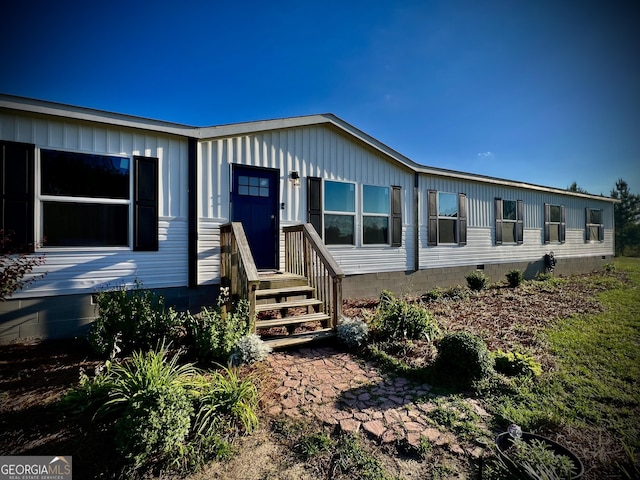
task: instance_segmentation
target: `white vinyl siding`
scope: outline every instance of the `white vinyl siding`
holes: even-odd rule
[[[414,244],[411,223],[413,219],[413,190],[414,174],[405,168],[394,164],[379,153],[327,126],[319,125],[261,132],[243,136],[204,140],[198,146],[199,183],[198,216],[199,282],[204,283],[219,283],[219,249],[207,248],[215,244],[216,227],[228,221],[230,200],[229,191],[231,164],[235,164],[280,169],[280,202],[285,206],[280,211],[280,227],[307,222],[307,177],[318,177],[325,181],[349,182],[356,186],[356,212],[361,212],[360,197],[363,185],[401,186],[402,245],[396,248],[389,245],[368,245],[362,249],[362,217],[360,213],[355,214],[355,245],[330,245],[329,249],[347,274],[368,273],[383,271],[412,270],[413,266]],[[295,186],[289,179],[290,171],[298,171],[301,185]],[[284,265],[284,249],[282,243],[280,264]]]
[[[427,226],[428,218],[426,208],[419,209],[419,265],[421,269],[440,267],[468,266],[473,267],[479,264],[504,263],[520,261],[539,261],[545,253],[553,250],[556,258],[569,257],[613,255],[613,203],[603,202],[525,189],[510,188],[475,182],[454,180],[449,178],[421,175],[419,181],[420,205],[426,205],[427,191],[432,190],[454,192],[458,191],[467,193],[468,205],[468,234],[467,243],[464,248],[448,245],[428,246]],[[523,244],[510,248],[494,245],[495,220],[495,198],[519,199],[523,200]],[[565,243],[544,244],[544,203],[560,205],[564,203],[566,214],[566,234]],[[600,243],[585,243],[585,202],[593,208],[603,208],[604,240]]]
[[[72,247],[41,249],[45,256],[45,263],[34,271],[35,276],[41,273],[47,274],[25,290],[15,294],[13,298],[92,292],[106,284],[132,284],[135,279],[142,281],[145,287],[154,288],[187,286],[187,165],[188,145],[186,139],[166,134],[51,117],[38,116],[27,114],[11,114],[0,110],[0,138],[4,140],[36,144],[36,183],[40,181],[37,172],[39,149],[56,149],[127,157],[132,161],[135,155],[158,158],[159,178],[159,251],[149,252],[135,252],[127,248],[120,251],[111,249]],[[42,234],[37,223],[36,239]],[[39,224],[40,212],[36,210],[35,217]]]

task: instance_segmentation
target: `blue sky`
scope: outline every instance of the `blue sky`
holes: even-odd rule
[[[640,191],[640,13],[636,1],[542,0],[328,1],[265,2],[184,0],[179,2],[28,0],[3,7],[0,35],[0,92],[200,126],[331,112],[421,164],[565,188],[574,181],[592,193],[608,195],[618,178],[624,178],[634,192]]]

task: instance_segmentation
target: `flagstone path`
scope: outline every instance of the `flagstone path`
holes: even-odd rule
[[[279,385],[275,390],[275,397],[266,405],[269,415],[284,415],[295,418],[311,416],[326,424],[339,426],[342,431],[349,432],[363,431],[381,443],[405,441],[414,446],[419,445],[421,436],[427,438],[431,444],[448,447],[452,452],[461,454],[465,452],[453,433],[439,430],[427,415],[437,407],[429,401],[430,386],[425,384],[416,384],[400,377],[384,377],[370,364],[356,361],[350,354],[338,351],[330,347],[307,348],[285,352],[276,352],[269,356],[271,370]],[[482,417],[489,416],[476,401],[471,401],[470,406]],[[482,454],[476,445],[467,452],[474,456]]]

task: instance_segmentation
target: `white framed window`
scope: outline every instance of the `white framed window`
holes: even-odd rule
[[[358,212],[356,216],[356,192],[358,188],[355,183],[327,180],[317,177],[307,177],[307,220],[324,240],[327,245],[388,245],[396,247],[402,247],[403,225],[402,186],[385,186],[363,185],[360,190]],[[356,239],[354,227],[357,219],[360,219],[360,240]]]
[[[495,241],[496,245],[509,244],[523,244],[523,200],[504,200],[500,198],[495,198]]]
[[[362,198],[362,241],[363,245],[389,244],[389,240],[390,198],[390,187],[363,185]]]
[[[456,244],[458,235],[457,233],[458,209],[458,199],[457,194],[444,192],[438,192],[438,198],[437,202],[438,208],[438,244]]]
[[[461,193],[457,193],[441,192],[429,189],[427,197],[428,227],[428,237],[427,241],[429,246],[442,245],[466,245],[467,241],[467,198],[465,194]]]
[[[40,149],[36,184],[37,196],[37,212],[40,228],[39,237],[43,240],[45,248],[78,247],[113,248],[130,248],[136,251],[157,251],[159,247],[158,216],[159,184],[158,158],[153,157],[94,154],[46,149]]]
[[[604,238],[603,212],[602,209],[594,209],[586,208],[585,220],[586,226],[586,242],[602,242]]]
[[[565,238],[566,225],[565,218],[565,206],[545,203],[544,206],[544,243],[565,243]]]
[[[324,240],[326,245],[355,245],[355,183],[332,181],[328,180],[324,182]]]
[[[130,243],[130,219],[132,190],[131,173],[131,161],[130,157],[81,153],[46,149],[40,149],[40,181],[39,196],[41,232],[45,247],[128,247]]]

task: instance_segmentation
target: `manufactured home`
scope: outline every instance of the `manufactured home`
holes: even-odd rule
[[[422,293],[436,286],[464,284],[466,275],[479,268],[497,282],[511,269],[521,269],[529,279],[545,269],[544,255],[554,252],[557,274],[594,271],[614,256],[614,199],[503,179],[424,166],[408,158],[337,117],[327,114],[208,127],[196,127],[0,94],[0,144],[2,153],[0,229],[13,234],[13,242],[45,256],[45,263],[33,270],[38,279],[0,305],[0,343],[33,337],[53,338],[80,335],[95,316],[93,294],[106,286],[142,284],[163,294],[168,304],[191,309],[214,303],[221,285],[251,299],[252,311],[261,312],[277,300],[284,309],[289,305],[308,308],[308,315],[292,323],[322,321],[323,331],[330,331],[339,317],[343,298],[376,296],[385,289],[401,293]]]

